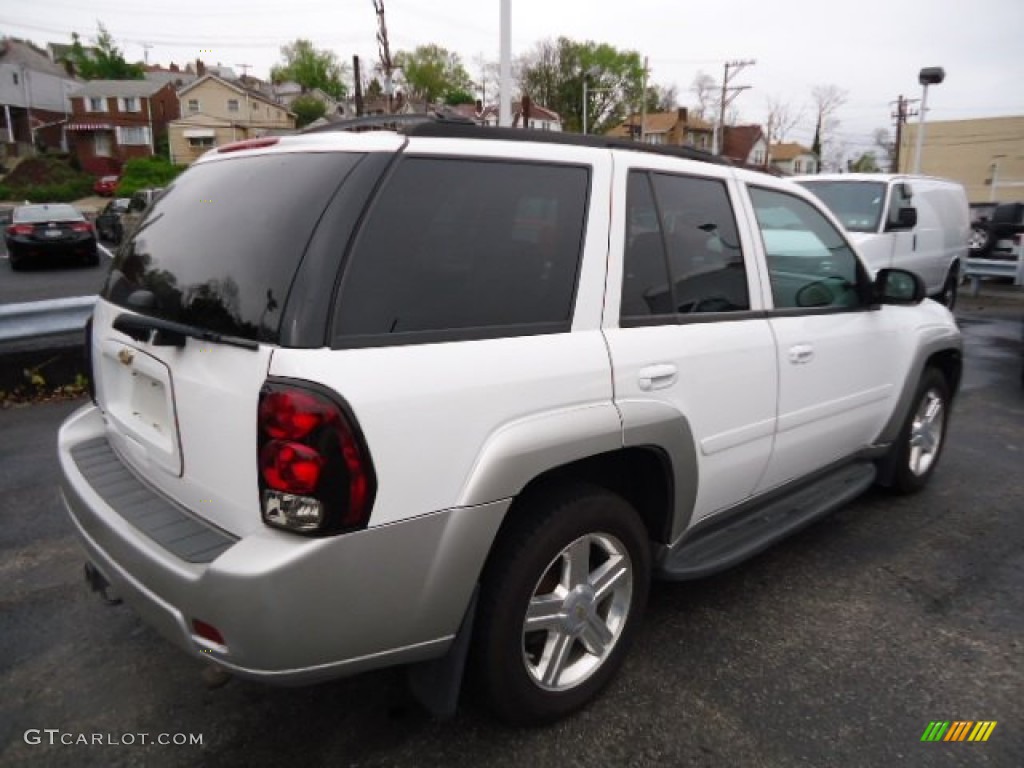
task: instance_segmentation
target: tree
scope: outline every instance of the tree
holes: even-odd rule
[[[94,47],[88,50],[82,45],[80,37],[77,32],[72,33],[72,45],[67,57],[77,75],[87,80],[105,79],[110,80],[138,80],[144,78],[143,68],[137,64],[130,64],[125,60],[121,51],[116,45],[112,36],[102,23],[98,23],[98,34],[93,40]]]
[[[396,66],[401,68],[410,96],[432,103],[444,100],[450,103],[459,103],[449,101],[449,96],[460,99],[463,94],[469,94],[473,86],[471,79],[464,67],[459,55],[435,44],[427,44],[410,51],[399,51],[395,57]],[[470,94],[469,101],[473,100]]]
[[[875,153],[871,151],[863,152],[856,160],[848,161],[848,169],[851,172],[866,173],[875,173],[880,172],[880,168]]]
[[[622,121],[640,100],[644,75],[642,58],[636,51],[621,51],[610,45],[589,41],[581,43],[563,37],[555,41],[543,41],[531,52],[520,59],[519,85],[522,92],[529,94],[534,103],[550,108],[560,114],[567,130],[581,131],[583,123],[583,86],[585,77],[588,91],[587,116],[588,132],[602,133]]]
[[[315,49],[311,41],[301,38],[280,48],[283,63],[271,67],[271,80],[276,83],[291,81],[297,83],[305,90],[320,89],[335,99],[343,99],[348,91],[343,81],[347,73],[345,65],[339,61],[333,52]]]
[[[322,117],[326,114],[327,108],[323,101],[310,94],[305,94],[296,98],[288,108],[296,114],[296,128],[302,128]]]
[[[827,150],[827,145],[839,124],[838,120],[832,118],[833,113],[846,103],[848,92],[834,85],[819,85],[812,88],[812,98],[816,112],[816,124],[814,142],[811,149],[819,158],[823,158]]]
[[[365,89],[364,98],[368,101],[372,101],[380,99],[384,96],[383,88],[379,80],[376,77],[371,79]]]
[[[878,128],[873,133],[872,138],[874,147],[882,153],[880,163],[885,167],[890,167],[895,156],[895,144],[889,131],[887,128]]]
[[[646,98],[646,105],[648,112],[668,112],[676,110],[678,105],[678,92],[675,85],[664,86],[656,85],[651,85],[647,87]]]
[[[691,90],[697,99],[697,105],[694,111],[697,117],[707,120],[713,119],[717,111],[717,107],[720,96],[719,89],[711,75],[699,70],[691,85]]]

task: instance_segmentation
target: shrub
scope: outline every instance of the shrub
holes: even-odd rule
[[[24,160],[9,174],[5,177],[3,186],[0,190],[0,199],[37,202],[69,202],[91,194],[93,180],[92,176],[75,170],[67,156],[47,155]]]
[[[117,196],[127,197],[140,189],[166,186],[188,166],[173,165],[166,159],[160,156],[152,156],[132,159],[125,164],[117,190]]]

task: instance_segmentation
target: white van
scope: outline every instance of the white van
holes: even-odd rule
[[[914,271],[923,279],[928,294],[950,308],[954,307],[961,268],[967,256],[970,225],[967,197],[963,186],[951,180],[915,175],[851,173],[793,177],[793,179],[817,195],[831,210],[851,236],[871,270],[895,267]]]

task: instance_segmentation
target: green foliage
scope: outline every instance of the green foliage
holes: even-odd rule
[[[117,188],[117,196],[129,196],[139,189],[158,187],[165,187],[187,167],[172,164],[162,155],[130,159],[125,165],[122,172],[122,176]]]
[[[561,115],[566,130],[581,131],[583,122],[583,83],[587,76],[588,99],[587,120],[589,133],[602,133],[622,121],[627,114],[638,107],[643,84],[643,65],[641,55],[635,51],[621,51],[610,45],[589,41],[580,43],[563,37],[555,41],[544,41],[519,61],[519,84],[522,92],[528,94],[534,103],[556,111]]]
[[[848,161],[848,171],[858,173],[876,173],[881,171],[875,153],[871,151],[863,152],[856,160]]]
[[[0,188],[0,199],[16,201],[45,202],[70,202],[92,194],[93,177],[74,168],[68,156],[64,154],[50,154],[23,160],[4,180],[4,184]]]
[[[475,96],[471,93],[462,89],[454,89],[448,91],[444,97],[444,102],[450,106],[454,106],[462,104],[474,104],[476,100]]]
[[[345,68],[333,52],[315,49],[311,41],[304,39],[297,39],[292,43],[281,47],[280,52],[285,63],[273,66],[270,73],[272,81],[276,83],[287,81],[295,82],[308,90],[319,88],[336,100],[346,97],[347,89],[343,82]]]
[[[411,97],[434,103],[449,96],[468,92],[472,87],[472,82],[458,55],[440,46],[431,44],[418,47],[412,51],[401,51],[396,54],[395,61],[402,70]],[[463,103],[449,101],[447,103]]]
[[[364,98],[369,101],[380,99],[384,97],[383,88],[380,82],[377,78],[373,78],[368,84],[365,90]]]
[[[302,128],[320,118],[326,114],[326,106],[322,101],[311,95],[304,95],[295,99],[292,103],[289,109],[296,114],[296,128]]]
[[[94,51],[87,51],[82,44],[78,33],[72,33],[72,44],[68,57],[73,65],[77,75],[87,80],[107,79],[112,80],[139,80],[144,78],[143,68],[136,64],[129,64],[102,23],[98,23],[98,35],[93,39]]]

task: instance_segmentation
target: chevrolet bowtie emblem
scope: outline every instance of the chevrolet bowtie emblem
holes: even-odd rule
[[[117,357],[121,363],[127,366],[131,365],[134,359],[134,353],[129,350],[125,349],[121,349],[118,353]]]

